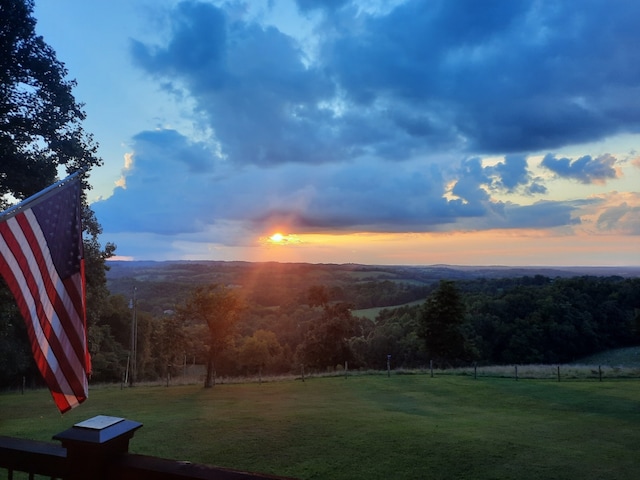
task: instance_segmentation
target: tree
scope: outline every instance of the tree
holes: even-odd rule
[[[299,360],[305,364],[315,368],[334,367],[354,358],[350,343],[350,339],[355,336],[361,336],[363,332],[363,327],[360,320],[352,315],[351,309],[352,305],[342,302],[328,304],[328,293],[324,287],[311,287],[309,291],[308,300],[310,307],[322,307],[322,316],[311,324],[305,336],[304,340],[298,347],[297,355]]]
[[[206,324],[208,329],[206,377],[204,387],[209,388],[215,384],[215,365],[220,353],[227,345],[232,335],[241,307],[241,303],[239,299],[230,289],[217,284],[204,287],[197,287],[182,306],[178,310],[179,317],[186,322],[193,321]]]
[[[261,329],[255,332],[251,337],[246,337],[239,351],[239,359],[241,364],[247,369],[249,373],[254,373],[255,371],[262,372],[262,368],[269,367],[275,363],[282,354],[282,348],[274,332]]]
[[[409,368],[417,367],[424,364],[424,342],[416,334],[420,306],[409,306],[405,305],[398,308],[383,309],[377,316],[371,332],[367,337],[366,348],[364,352],[366,361],[371,366],[381,368],[385,365],[387,355],[391,355],[393,363],[396,367]]]
[[[22,200],[55,183],[59,167],[63,166],[68,173],[84,170],[81,177],[84,191],[91,188],[87,180],[91,168],[102,165],[102,161],[97,155],[98,146],[82,127],[85,116],[82,105],[75,100],[73,92],[76,82],[67,78],[68,73],[63,63],[58,60],[54,51],[35,31],[36,21],[33,16],[34,0],[0,0],[0,159],[0,209],[4,209],[17,200]],[[87,307],[89,330],[95,325],[108,298],[105,273],[106,267],[105,260],[114,253],[115,245],[109,244],[102,250],[97,239],[101,228],[87,202],[83,191],[83,218],[87,289]],[[0,322],[6,322],[0,329],[6,331],[7,317],[2,315]],[[6,289],[4,282],[0,282],[0,289]]]
[[[311,286],[308,291],[308,305],[311,307],[326,307],[329,301],[329,292],[325,286]]]
[[[66,78],[68,73],[63,63],[58,60],[54,51],[35,31],[36,20],[32,17],[34,4],[33,0],[0,0],[0,157],[2,161],[0,180],[0,198],[6,207],[8,193],[21,200],[52,184],[57,174],[57,166],[65,165],[68,172],[100,165],[102,161],[96,156],[97,146],[82,128],[81,124],[86,117],[81,105],[75,101],[72,91],[77,82]]]
[[[461,329],[465,313],[465,308],[460,294],[456,287],[454,282],[441,280],[437,289],[426,299],[421,312],[419,334],[424,340],[427,353],[435,361],[442,364],[450,364],[459,362],[467,357],[465,339]]]
[[[106,300],[101,302],[98,317],[96,311],[95,294],[89,298],[93,299],[91,314],[95,317],[95,322],[89,326],[88,337],[92,359],[93,374],[92,379],[98,381],[121,381],[129,359],[131,344],[132,303],[123,295],[108,295]],[[138,310],[136,314],[138,319],[138,335],[137,376],[139,380],[145,378],[145,369],[149,378],[154,378],[160,375],[164,375],[168,359],[163,341],[166,337],[172,345],[179,345],[183,335],[182,326],[165,334],[165,322],[166,318],[156,321],[149,312]],[[182,355],[185,349],[181,346],[175,351]],[[151,361],[155,363],[150,366]]]
[[[29,373],[36,374],[37,370],[31,356],[25,324],[20,315],[10,292],[7,288],[0,289],[0,386],[19,386],[22,377]]]

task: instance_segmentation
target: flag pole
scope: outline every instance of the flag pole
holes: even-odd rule
[[[19,213],[24,208],[28,205],[33,206],[46,198],[52,192],[58,188],[73,180],[80,175],[86,172],[88,169],[80,169],[67,177],[34,194],[18,203],[1,212],[0,213],[0,222],[11,218]]]

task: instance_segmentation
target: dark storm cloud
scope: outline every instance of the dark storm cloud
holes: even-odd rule
[[[205,116],[220,142],[224,153],[235,163],[265,165],[292,162],[315,163],[344,158],[352,147],[339,141],[340,119],[333,118],[333,114],[319,104],[334,98],[335,88],[320,68],[305,66],[306,58],[293,40],[273,27],[262,27],[256,24],[230,20],[223,11],[210,4],[183,2],[177,6],[172,18],[172,36],[165,46],[152,47],[134,41],[132,50],[135,61],[148,72],[165,82],[168,91],[185,93],[196,101],[198,111]]]
[[[492,177],[492,181],[489,187],[495,190],[503,190],[509,193],[520,192],[526,195],[539,195],[547,193],[547,187],[543,184],[543,180],[538,177],[533,177],[528,167],[528,159],[526,155],[513,154],[504,156],[504,161],[500,162],[493,166],[485,167],[486,173]]]
[[[458,171],[456,180],[451,193],[468,203],[478,205],[489,200],[491,192],[503,192],[512,193],[517,190],[526,195],[546,194],[546,187],[541,184],[541,180],[532,176],[528,168],[527,157],[523,155],[507,155],[502,162],[488,166],[483,166],[482,158],[474,157],[464,160],[461,167]]]
[[[527,167],[527,157],[523,155],[507,155],[504,162],[499,163],[493,168],[498,176],[499,174],[500,182],[508,191],[512,191],[520,185],[527,184],[529,181],[529,175]]]
[[[210,149],[201,143],[196,143],[190,142],[184,136],[173,130],[160,130],[153,132],[142,132],[133,137],[137,157],[143,159],[157,159],[156,162],[151,161],[149,164],[141,164],[140,168],[149,168],[153,170],[161,165],[161,158],[168,158],[175,162],[185,165],[188,173],[204,173],[212,170],[213,167],[212,160],[215,156]],[[171,172],[162,172],[158,171],[158,173],[171,175]]]
[[[221,11],[206,4],[194,2],[184,2],[178,4],[172,17],[172,37],[165,48],[150,48],[137,41],[132,41],[132,54],[141,67],[151,72],[162,74],[170,78],[174,76],[178,77],[185,72],[192,72],[191,77],[206,76],[210,88],[220,88],[228,79],[224,66],[224,61],[226,57],[226,42],[227,38],[226,25],[226,19]]]
[[[607,180],[618,178],[618,172],[615,167],[617,161],[615,157],[607,154],[594,158],[588,155],[573,160],[566,158],[557,158],[551,154],[547,154],[540,165],[558,174],[556,175],[577,180],[584,184],[597,183],[603,183]]]
[[[116,190],[111,198],[92,205],[108,232],[141,231],[164,235],[184,233],[197,234],[217,225],[229,225],[243,221],[245,226],[216,239],[220,243],[237,244],[247,241],[257,233],[276,228],[285,228],[297,232],[358,229],[367,231],[416,232],[471,228],[523,228],[572,224],[571,213],[575,207],[561,202],[549,202],[526,207],[492,201],[484,188],[494,182],[492,167],[483,167],[478,157],[465,160],[449,199],[445,191],[446,179],[435,165],[425,166],[419,162],[394,163],[394,169],[382,160],[361,160],[343,164],[314,165],[288,164],[265,169],[260,167],[237,168],[222,161],[203,142],[194,142],[172,130],[140,132],[135,138],[133,164],[125,174],[126,186]],[[192,165],[210,164],[216,166],[193,173]]]
[[[402,167],[390,172],[384,162],[375,161],[328,165],[319,170],[314,166],[296,164],[282,165],[270,169],[225,167],[223,162],[218,162],[216,168],[194,175],[189,172],[191,164],[215,158],[214,153],[198,142],[192,142],[171,129],[140,133],[135,139],[133,165],[126,175],[126,188],[118,188],[110,199],[94,204],[94,209],[109,232],[121,232],[137,230],[162,234],[200,231],[219,222],[247,221],[255,232],[278,226],[288,226],[299,231],[366,226],[378,231],[431,230],[436,225],[450,222],[457,209],[443,198],[443,180],[436,168]],[[163,148],[168,139],[172,142],[172,148]]]
[[[324,45],[322,60],[351,101],[365,107],[386,97],[396,105],[412,105],[416,111],[429,111],[433,117],[456,128],[452,132],[466,140],[461,146],[471,150],[495,153],[521,152],[561,146],[637,129],[640,119],[638,88],[640,76],[640,50],[629,47],[640,43],[640,31],[634,25],[640,11],[638,2],[584,1],[578,9],[573,1],[548,2],[468,1],[408,1],[386,15],[361,15],[357,28],[344,29]]]
[[[318,55],[307,56],[295,40],[275,28],[228,16],[224,9],[206,3],[184,2],[177,5],[171,16],[171,33],[165,44],[153,46],[133,41],[132,52],[137,64],[164,83],[167,89],[191,96],[215,133],[224,153],[235,163],[264,165],[290,162],[321,163],[351,159],[366,153],[397,161],[424,152],[452,150],[500,154],[550,149],[639,129],[640,117],[640,49],[630,47],[640,44],[640,31],[634,23],[640,15],[640,2],[584,0],[578,9],[573,1],[531,2],[457,0],[407,1],[384,13],[363,10],[343,1],[323,2],[299,0],[298,7],[306,13],[320,8],[334,11],[331,18],[318,26]]]
[[[329,227],[345,228],[349,227],[372,228],[376,230],[403,231],[407,229],[430,229],[437,224],[448,221],[452,211],[442,196],[442,180],[436,170],[413,171],[409,169],[399,168],[392,172],[382,162],[368,162],[364,164],[349,164],[330,169],[314,178],[308,178],[308,188],[314,190],[303,209],[299,210],[299,217],[295,218],[294,224],[311,229],[325,229]],[[273,212],[267,211],[265,215],[270,216]]]
[[[134,165],[127,177],[127,189],[117,189],[112,198],[94,205],[108,231],[141,230],[163,234],[201,231],[220,222],[245,222],[254,232],[284,224],[301,231],[329,230],[410,231],[487,228],[547,228],[579,224],[574,203],[540,202],[526,206],[494,200],[495,194],[543,195],[548,188],[528,167],[529,155],[640,128],[640,48],[640,31],[635,25],[640,3],[585,0],[578,9],[571,1],[539,2],[454,0],[408,1],[381,12],[358,7],[358,2],[298,0],[298,7],[306,16],[316,18],[313,47],[305,50],[299,41],[277,29],[213,4],[190,1],[178,3],[168,19],[170,32],[159,45],[132,41],[133,61],[192,112],[200,132],[212,132],[210,137],[197,142],[172,129],[141,133],[133,139]],[[586,156],[574,161],[549,154],[541,164],[558,175],[590,183],[616,178],[615,158]],[[483,161],[488,156],[502,158],[496,164]],[[601,224],[616,220],[614,211]]]
[[[463,162],[460,179],[459,177],[452,190],[453,194],[463,199],[467,205],[474,205],[478,206],[489,200],[489,195],[482,187],[490,182],[489,178],[486,174],[486,169],[482,167],[481,159],[477,158],[471,158]]]

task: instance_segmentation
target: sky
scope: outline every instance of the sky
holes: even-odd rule
[[[492,0],[288,0],[240,1],[112,0],[105,2],[35,0],[36,31],[52,46],[76,83],[75,96],[88,114],[84,126],[98,144],[105,165],[91,172],[90,203],[104,231],[99,240],[117,244],[117,258],[140,260],[232,260],[325,263],[561,266],[583,265],[640,266],[640,61],[640,3],[634,0],[530,1]]]

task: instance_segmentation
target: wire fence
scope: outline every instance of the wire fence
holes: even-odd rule
[[[463,376],[475,379],[488,378],[510,378],[516,380],[525,380],[529,379],[562,381],[571,380],[599,381],[640,378],[640,366],[609,365],[551,364],[539,364],[519,365],[511,364],[486,366],[474,365],[452,368],[435,368],[427,367],[411,369],[400,368],[379,370],[369,369],[349,369],[340,365],[323,371],[305,368],[301,368],[295,373],[274,375],[220,376],[216,377],[216,384],[259,383],[264,383],[295,380],[304,382],[315,378],[336,377],[380,376],[421,375],[428,377]],[[192,374],[194,375],[177,376],[170,379],[143,382],[139,384],[174,386],[204,383],[204,374]]]

